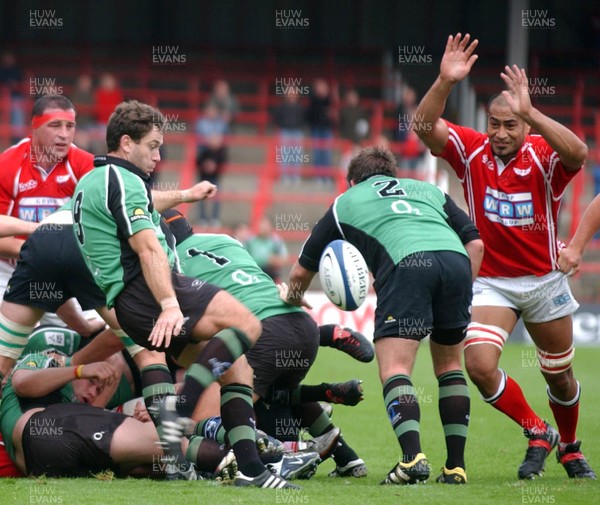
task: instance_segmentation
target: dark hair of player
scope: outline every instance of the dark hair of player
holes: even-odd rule
[[[49,109],[76,110],[75,109],[71,101],[63,95],[44,95],[36,100],[33,106],[31,116],[33,118],[43,115],[46,110]]]
[[[371,147],[361,150],[359,154],[352,159],[348,168],[347,179],[348,183],[353,182],[357,184],[374,175],[384,175],[394,177],[396,176],[396,161],[393,154],[387,149],[382,147]]]
[[[114,152],[118,150],[122,136],[127,135],[136,143],[155,127],[162,131],[166,123],[166,119],[159,110],[147,104],[142,103],[135,100],[120,103],[111,115],[107,126],[106,137],[108,152]]]

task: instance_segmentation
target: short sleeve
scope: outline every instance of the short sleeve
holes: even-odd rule
[[[109,177],[107,201],[108,208],[114,219],[120,232],[126,239],[145,229],[156,230],[152,218],[150,194],[143,181],[137,176],[125,170],[120,170],[113,166],[109,166]]]
[[[333,212],[333,207],[330,207],[328,210],[315,226],[302,248],[298,261],[302,267],[310,271],[318,272],[320,259],[323,251],[330,242],[334,240],[343,238],[338,228]]]
[[[481,145],[486,136],[469,128],[459,126],[444,120],[448,127],[449,132],[447,144],[441,153],[436,154],[432,154],[446,160],[454,170],[459,178],[463,178],[467,165],[467,161],[471,153],[476,145]]]

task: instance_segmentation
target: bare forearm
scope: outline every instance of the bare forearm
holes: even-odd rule
[[[15,393],[19,396],[29,398],[41,397],[61,388],[70,382],[75,378],[75,374],[76,366],[70,366],[68,367],[63,367],[34,370],[18,370],[13,374],[12,383]]]
[[[17,259],[19,258],[20,250],[24,240],[19,239],[12,237],[5,237],[0,239],[0,257],[6,258]]]
[[[563,165],[569,169],[576,169],[580,168],[587,158],[588,150],[586,144],[574,134],[571,130],[532,107],[527,117],[523,118],[535,131],[541,135],[558,154]]]
[[[0,215],[0,236],[23,235],[28,235],[34,232],[37,227],[38,227],[38,223],[28,222],[30,221],[24,221],[11,216]]]
[[[482,263],[484,251],[484,244],[482,240],[478,239],[477,240],[473,240],[465,244],[464,246],[469,256],[471,263],[472,276],[472,280],[476,279]]]
[[[584,213],[576,231],[568,246],[576,250],[580,254],[582,254],[595,233],[600,229],[600,195],[597,195],[587,208]]]
[[[100,319],[87,320],[75,298],[71,298],[57,309],[56,313],[66,325],[73,329],[83,337],[89,337],[102,329],[104,324]]]
[[[113,355],[126,347],[118,336],[114,334],[112,330],[108,329],[98,335],[87,345],[75,353],[72,357],[71,363],[74,365],[85,364],[106,360]]]
[[[153,191],[152,194],[155,207],[158,212],[161,212],[178,204],[195,202],[203,199],[215,197],[218,188],[213,183],[206,181],[202,181],[187,189],[183,190]]]
[[[414,115],[413,122],[414,131],[430,150],[436,153],[441,152],[445,146],[447,139],[447,128],[441,117],[444,111],[447,99],[451,92],[454,84],[448,81],[438,77],[435,82],[423,98],[420,103]]]
[[[287,298],[287,302],[294,305],[300,305],[304,294],[309,287],[313,278],[316,273],[308,270],[300,266],[298,262],[296,262],[291,269],[289,281],[289,288]]]
[[[446,106],[446,102],[455,84],[445,80],[439,76],[420,102],[415,112],[415,122],[424,123],[434,123],[441,118]],[[415,128],[417,134],[423,131]]]
[[[153,202],[156,210],[160,213],[181,203],[188,202],[187,195],[187,190],[171,190],[163,191],[153,190],[152,193]]]

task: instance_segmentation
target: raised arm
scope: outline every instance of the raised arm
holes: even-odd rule
[[[154,205],[157,211],[160,212],[173,207],[181,203],[189,203],[214,197],[217,192],[217,186],[207,181],[201,181],[190,188],[183,190],[168,190],[164,191],[156,190],[151,191]]]
[[[455,85],[467,76],[478,56],[473,53],[478,44],[478,40],[470,42],[470,35],[466,34],[463,38],[459,32],[456,36],[449,36],[443,57],[440,66],[440,73],[436,80],[421,101],[414,115],[413,122],[414,131],[428,148],[435,154],[442,152],[448,140],[448,129],[446,124],[441,118],[447,99]]]
[[[546,140],[551,147],[558,153],[561,162],[567,171],[574,171],[580,169],[587,157],[588,151],[586,144],[570,130],[556,121],[550,118],[531,105],[528,80],[525,70],[514,65],[511,67],[507,66],[501,76],[508,89],[502,92],[512,112],[521,118]]]

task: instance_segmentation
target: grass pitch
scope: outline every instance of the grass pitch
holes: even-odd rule
[[[365,400],[355,407],[335,406],[332,420],[342,428],[345,437],[367,464],[370,475],[361,479],[328,478],[327,474],[334,468],[333,461],[325,461],[311,480],[297,482],[303,486],[302,491],[239,489],[208,482],[165,482],[144,480],[56,479],[0,479],[0,501],[1,505],[16,504],[112,505],[125,504],[163,505],[206,504],[282,504],[286,503],[319,505],[374,504],[428,504],[461,505],[471,504],[516,505],[520,504],[593,505],[600,503],[600,481],[572,481],[557,462],[553,451],[548,459],[544,478],[524,482],[517,480],[517,469],[524,455],[527,444],[518,426],[481,400],[475,388],[471,385],[471,421],[466,455],[468,482],[467,486],[447,486],[433,482],[445,460],[445,446],[437,405],[437,383],[433,375],[428,345],[421,346],[413,380],[421,408],[421,435],[423,449],[432,466],[432,475],[427,484],[415,486],[380,486],[379,482],[398,460],[399,448],[385,413],[376,364],[362,364],[337,351],[322,348],[307,383],[334,382],[355,378],[364,379]],[[582,386],[582,400],[578,436],[583,442],[582,449],[595,471],[600,473],[600,404],[597,386],[600,349],[579,348],[575,360],[575,373]],[[501,364],[521,385],[529,402],[539,414],[553,422],[545,391],[545,384],[536,365],[534,348],[515,344],[506,346]]]

